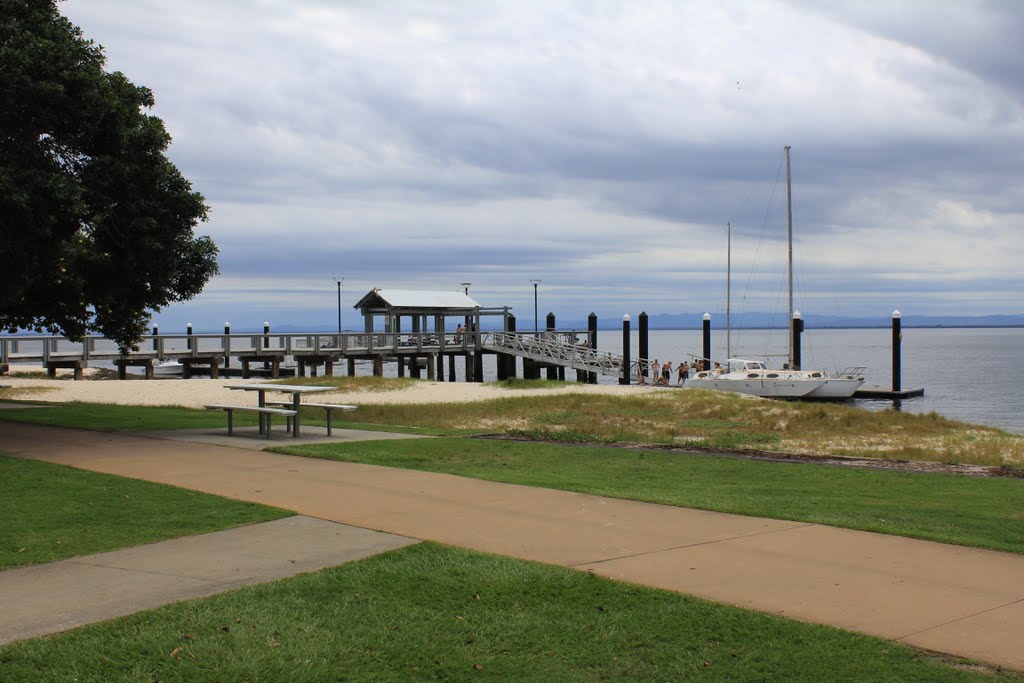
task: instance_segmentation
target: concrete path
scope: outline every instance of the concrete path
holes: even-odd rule
[[[416,540],[301,516],[297,516],[268,522],[45,564],[0,571],[0,644],[61,631],[190,598],[203,597],[247,585],[275,580],[348,562],[411,544]]]
[[[0,451],[98,471],[156,481],[291,509],[313,517],[512,556],[578,568],[614,578],[698,595],[717,601],[868,633],[921,647],[1024,670],[1024,556],[799,523],[730,515],[468,479],[454,476],[277,455],[264,452],[119,435],[0,423]]]

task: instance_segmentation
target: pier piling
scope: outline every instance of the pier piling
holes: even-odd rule
[[[703,326],[702,330],[703,346],[702,351],[704,370],[712,370],[711,355],[711,314],[706,312],[703,316]]]
[[[792,344],[793,352],[792,365],[794,370],[800,370],[802,362],[801,353],[801,335],[804,329],[804,322],[799,311],[793,313],[792,328]]]
[[[596,352],[598,347],[597,344],[597,326],[598,322],[596,313],[591,312],[588,317],[588,344],[591,349]],[[588,384],[597,384],[597,372],[589,372]]]
[[[648,366],[649,348],[648,315],[646,312],[642,311],[639,315],[638,326],[639,346],[638,350],[640,369],[640,376],[647,380],[649,370]]]
[[[902,339],[901,328],[901,314],[899,310],[894,310],[892,314],[892,392],[901,392],[901,343]]]
[[[622,370],[619,381],[621,385],[630,385],[630,318],[629,314],[625,314],[622,319]]]
[[[546,330],[552,337],[556,328],[556,315],[552,312],[548,312],[546,318]],[[550,366],[546,368],[546,379],[551,380],[558,380],[558,367]]]

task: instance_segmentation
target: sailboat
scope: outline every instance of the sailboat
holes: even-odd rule
[[[785,370],[772,370],[759,361],[727,357],[726,367],[710,369],[698,372],[686,384],[691,387],[730,391],[764,397],[792,399],[842,400],[851,397],[864,381],[863,368],[851,368],[833,377],[823,370],[802,370],[796,367],[794,348],[794,326],[799,318],[799,313],[794,311],[793,302],[792,196],[791,189],[790,146],[785,146],[787,193],[787,202],[789,341],[788,363]],[[727,283],[727,356],[731,356],[731,289]],[[729,257],[727,267],[727,282],[731,281],[731,224],[728,236]],[[705,359],[705,363],[710,364],[710,359]]]

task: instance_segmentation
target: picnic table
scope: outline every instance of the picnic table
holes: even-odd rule
[[[330,386],[289,385],[262,383],[249,383],[245,384],[235,384],[225,385],[225,388],[232,390],[251,391],[258,391],[258,404],[260,408],[267,408],[266,392],[280,392],[292,395],[292,410],[294,410],[292,433],[293,437],[298,437],[300,432],[300,415],[301,397],[306,394],[319,393],[333,391],[337,391],[337,387]],[[263,415],[260,415],[260,434],[264,433]]]

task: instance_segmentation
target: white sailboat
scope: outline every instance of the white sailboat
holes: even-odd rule
[[[799,316],[793,309],[792,203],[789,146],[785,146],[787,193],[789,340],[788,364],[784,370],[771,370],[760,361],[732,358],[727,358],[727,367],[697,372],[686,384],[691,387],[730,391],[764,397],[793,399],[842,400],[851,397],[864,381],[863,368],[850,368],[833,376],[823,370],[805,370],[795,369],[794,338],[794,325]],[[731,355],[731,226],[729,224],[727,276],[727,357]]]
[[[789,399],[802,398],[825,385],[828,378],[819,372],[808,372],[788,370],[772,370],[767,368],[764,363],[754,360],[732,358],[727,360],[727,367],[708,371],[700,371],[685,383],[687,387],[727,391],[769,398],[778,398]]]

